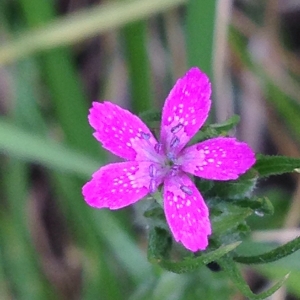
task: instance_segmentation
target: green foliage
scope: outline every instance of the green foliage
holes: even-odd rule
[[[152,96],[152,92],[150,76],[150,70],[148,56],[147,51],[146,21],[141,21],[125,26],[122,32],[124,37],[124,41],[126,53],[129,76],[131,90],[133,110],[136,114],[147,110],[151,107],[151,103],[153,102]]]
[[[97,166],[101,164],[101,161],[96,160],[76,149],[66,145],[63,145],[48,138],[25,130],[13,124],[7,120],[2,118],[0,121],[0,151],[3,153],[8,154],[23,161],[41,164],[55,170],[77,174],[86,177],[96,170]]]
[[[293,158],[282,156],[269,156],[263,155],[259,154],[261,155],[257,155],[257,161],[254,167],[257,171],[259,174],[259,178],[268,177],[272,175],[278,175],[291,172],[299,172],[300,164],[300,159],[298,158]]]
[[[300,160],[281,156],[273,156],[257,155],[257,161],[253,169],[234,181],[216,182],[195,178],[196,185],[207,200],[210,210],[210,218],[212,223],[213,233],[210,239],[210,248],[192,258],[189,253],[182,252],[176,262],[170,259],[172,248],[171,236],[165,223],[165,219],[162,207],[162,202],[160,192],[153,196],[157,201],[152,203],[143,214],[151,220],[148,250],[148,258],[152,263],[156,263],[165,269],[179,274],[194,271],[206,264],[213,261],[218,261],[222,268],[242,293],[250,299],[264,299],[272,294],[283,285],[287,277],[280,281],[268,290],[258,295],[252,292],[238,270],[235,262],[247,264],[262,264],[275,261],[292,254],[299,249],[300,245],[298,238],[286,244],[266,253],[252,256],[240,256],[235,253],[235,249],[250,232],[250,228],[246,224],[246,218],[253,214],[261,216],[274,214],[273,205],[267,197],[253,197],[252,192],[258,179],[274,175],[291,172],[298,168]],[[238,123],[239,118],[234,116],[222,124],[205,125],[192,141],[199,141],[221,135],[226,135]],[[143,113],[143,117],[150,125],[154,122],[159,122],[160,114],[153,112]],[[229,251],[233,255],[228,255]]]
[[[272,287],[266,291],[259,294],[254,294],[250,289],[248,285],[245,281],[236,265],[231,258],[227,256],[228,257],[223,257],[220,259],[218,261],[221,266],[226,273],[238,289],[249,299],[263,299],[267,298],[276,292],[284,283],[288,277],[288,275],[286,275],[283,279],[278,282]]]
[[[186,36],[187,50],[188,66],[198,66],[212,78],[213,72],[212,73],[213,58],[214,50],[213,52],[214,41],[214,37],[213,33],[215,29],[216,19],[216,11],[217,1],[214,0],[203,3],[199,1],[189,0],[187,7],[187,21],[186,28],[187,32]],[[201,22],[197,21],[201,19]]]
[[[300,237],[298,237],[289,242],[270,251],[262,254],[251,256],[237,256],[233,259],[237,262],[245,264],[263,264],[276,261],[287,256],[292,254],[300,249]]]

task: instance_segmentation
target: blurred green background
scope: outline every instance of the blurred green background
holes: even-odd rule
[[[173,299],[244,299],[221,272],[211,272],[207,267],[186,275],[175,275],[147,262],[146,251],[147,245],[145,224],[131,207],[120,211],[94,210],[85,205],[80,188],[100,166],[114,159],[104,152],[94,138],[87,121],[88,109],[92,101],[106,99],[121,105],[136,113],[155,108],[160,109],[167,94],[177,78],[183,75],[190,66],[198,66],[209,75],[213,83],[213,108],[210,120],[216,122],[227,120],[234,112],[242,117],[235,135],[246,141],[258,152],[300,157],[300,58],[300,2],[289,0],[238,0],[234,1],[168,0],[101,1],[91,0],[0,0],[0,247],[0,299]],[[300,180],[298,175],[288,175],[258,183],[256,193],[270,198],[275,207],[275,215],[268,217],[251,217],[250,223],[254,231],[247,245],[248,253],[270,248],[270,243],[281,244],[299,235],[300,207]],[[300,299],[300,256],[296,253],[279,262],[243,271],[250,285],[256,293],[269,286],[270,281],[292,271],[286,284],[271,299]]]

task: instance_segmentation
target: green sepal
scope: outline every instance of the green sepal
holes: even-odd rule
[[[278,282],[272,287],[266,291],[263,292],[259,294],[255,294],[253,293],[243,277],[242,276],[240,271],[235,262],[227,255],[219,259],[217,262],[221,267],[223,271],[227,274],[234,284],[247,299],[265,299],[273,294],[283,285],[286,280],[288,276],[287,274],[283,279]]]
[[[198,189],[201,193],[202,195],[206,196],[206,193],[210,191],[213,187],[214,186],[214,182],[212,180],[208,180],[198,177],[195,176],[194,179],[195,184]]]
[[[156,227],[154,227],[150,229],[148,240],[148,254],[147,252],[149,262],[155,263],[160,261],[163,259],[168,259],[172,246],[172,238],[169,232],[169,231],[166,230],[162,228]]]
[[[249,171],[241,176],[237,180],[221,181],[214,181],[212,188],[208,192],[206,196],[208,197],[212,197],[227,198],[236,199],[245,197],[250,196],[256,184],[257,180],[257,172],[251,169]]]
[[[220,214],[216,213],[215,215],[211,214],[212,229],[213,235],[213,236],[217,236],[222,234],[228,230],[237,227],[238,224],[245,221],[245,219],[253,213],[253,210],[249,208],[242,208],[228,203],[226,206],[222,204],[223,210]]]
[[[146,218],[163,219],[164,219],[164,212],[161,206],[156,201],[152,201],[148,208],[145,210],[144,215]]]
[[[233,257],[234,261],[244,264],[261,264],[273,262],[292,254],[300,249],[300,237],[297,237],[291,241],[272,250],[268,252],[261,254],[253,256],[235,256]]]
[[[149,220],[149,223],[150,227],[158,227],[167,230],[169,230],[168,226],[166,222],[164,211],[161,205],[155,201],[153,200],[149,206],[144,212],[144,216]]]

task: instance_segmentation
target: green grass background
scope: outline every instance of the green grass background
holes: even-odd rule
[[[161,0],[107,1],[88,5],[88,1],[78,2],[75,11],[65,13],[76,1],[30,0],[0,0],[0,7],[0,189],[0,299],[222,299],[229,299],[236,291],[222,273],[212,273],[205,267],[191,274],[179,275],[164,271],[146,261],[145,235],[134,212],[130,209],[119,211],[93,210],[84,203],[80,189],[95,170],[112,159],[97,143],[87,122],[88,109],[92,100],[108,98],[138,113],[160,107],[175,78],[179,77],[191,66],[199,66],[208,74],[215,86],[216,37],[217,26],[220,16],[218,1],[178,0]],[[226,51],[230,52],[225,77],[238,77],[241,72],[247,72],[259,82],[261,100],[268,109],[265,122],[277,125],[284,133],[284,146],[272,132],[272,125],[268,136],[277,153],[298,157],[300,138],[300,104],[298,96],[300,70],[290,69],[291,64],[279,66],[287,77],[287,86],[271,74],[251,52],[248,43],[253,36],[260,33],[272,38],[272,29],[281,29],[272,24],[267,26],[268,6],[258,7],[254,5],[239,12],[255,26],[256,31],[243,31],[242,21],[233,12],[229,19]],[[259,217],[252,222],[255,230],[282,229],[285,225],[285,219],[300,200],[293,193],[300,179],[290,176],[286,185],[269,184],[263,192],[267,193],[277,209],[267,225]],[[299,297],[300,268],[290,263],[300,257],[295,254],[280,262],[256,270],[271,279],[284,276],[288,270],[295,269],[287,286],[288,291]],[[96,51],[100,62],[96,77],[97,92],[91,90],[81,66]],[[243,85],[239,83],[235,87],[236,94],[233,110],[242,106]],[[100,43],[94,52],[87,51],[93,40]],[[287,44],[281,41],[280,49],[293,55]],[[215,104],[212,115],[217,115],[219,107]],[[265,147],[265,136],[258,141]]]

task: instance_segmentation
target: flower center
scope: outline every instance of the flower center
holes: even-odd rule
[[[162,143],[158,143],[152,148],[156,154],[152,156],[156,157],[157,154],[161,159],[156,160],[150,165],[148,170],[150,178],[149,189],[150,193],[154,193],[158,186],[161,181],[167,176],[177,177],[181,171],[181,166],[178,162],[176,149],[180,143],[180,139],[177,134],[179,132],[184,128],[183,124],[179,123],[177,125],[173,126],[170,130],[171,137],[169,141],[169,147],[165,147]],[[185,194],[191,195],[192,191],[187,187],[179,183],[180,188]],[[150,137],[148,133],[141,132],[141,135],[144,140],[148,141]]]

